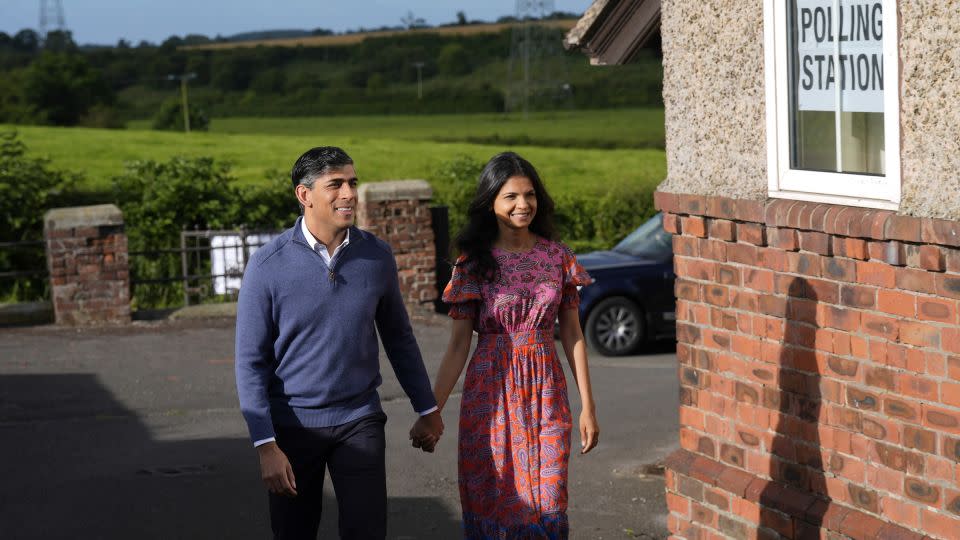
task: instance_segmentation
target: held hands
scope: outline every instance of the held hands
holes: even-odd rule
[[[433,452],[444,430],[444,426],[439,409],[424,416],[420,416],[411,429],[409,435],[412,442],[412,446],[426,452]]]
[[[287,457],[275,442],[270,442],[257,447],[260,463],[262,480],[266,485],[269,492],[278,495],[293,497],[297,497],[296,485],[292,467]]]
[[[581,441],[581,454],[586,454],[598,445],[599,439],[599,428],[594,410],[585,408],[581,413],[579,421],[579,426]]]

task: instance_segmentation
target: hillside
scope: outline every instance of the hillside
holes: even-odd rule
[[[497,33],[511,28],[518,23],[492,23],[488,24],[477,24],[408,29],[404,30],[365,32],[319,36],[310,36],[261,40],[250,40],[179,47],[183,50],[217,50],[263,46],[270,47],[326,47],[354,45],[370,38],[377,38],[401,36],[413,36],[425,34],[437,34],[443,36],[468,36]],[[531,24],[541,27],[569,30],[576,24],[577,19],[536,21]]]

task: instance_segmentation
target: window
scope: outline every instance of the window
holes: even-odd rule
[[[900,197],[899,119],[896,0],[765,0],[764,7],[769,183],[770,196],[858,206],[897,209]]]

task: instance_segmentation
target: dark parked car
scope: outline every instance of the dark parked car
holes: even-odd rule
[[[626,355],[636,351],[643,342],[675,336],[675,310],[674,279],[671,235],[663,230],[663,214],[658,214],[632,232],[611,250],[594,252],[578,255],[578,260],[594,279],[594,283],[580,290],[581,301],[579,311],[580,321],[589,344],[596,351],[608,356]]]

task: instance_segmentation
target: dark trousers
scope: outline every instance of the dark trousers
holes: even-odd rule
[[[293,468],[298,495],[293,498],[269,494],[270,517],[274,538],[284,540],[297,539],[316,540],[321,517],[325,468],[329,469],[339,509],[339,531],[341,539],[384,539],[386,535],[386,493],[384,413],[377,413],[342,425],[324,428],[296,428],[277,426],[276,431],[277,444],[286,455]]]

